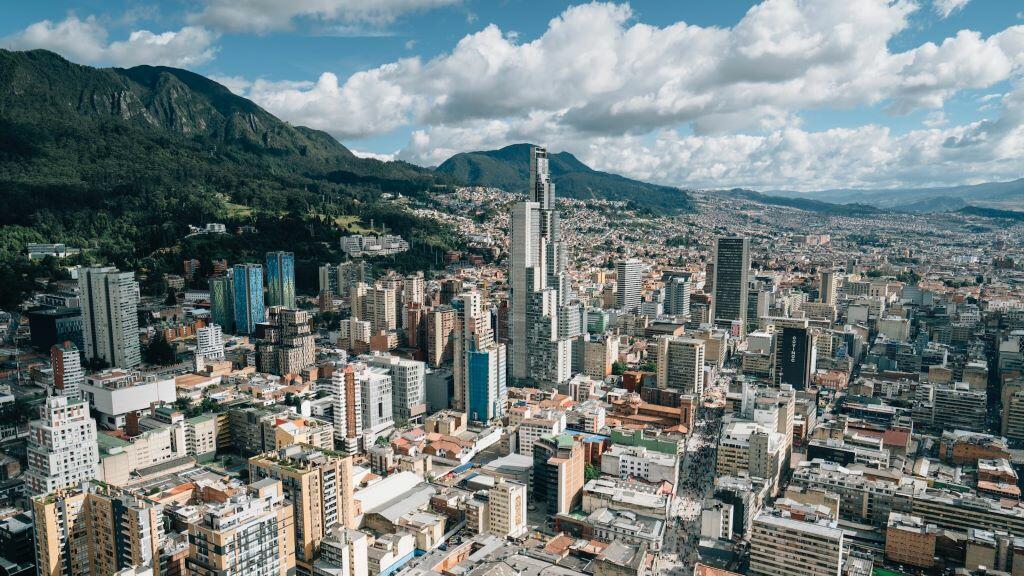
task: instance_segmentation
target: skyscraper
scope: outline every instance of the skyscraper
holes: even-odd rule
[[[677,388],[688,394],[702,395],[703,389],[703,368],[705,353],[705,344],[704,340],[680,337],[665,337],[658,340],[657,373],[657,388]]]
[[[776,338],[776,355],[775,360],[776,380],[777,384],[789,384],[799,391],[807,388],[811,382],[811,377],[815,371],[816,357],[815,338],[807,328],[793,327],[783,327],[781,334]]]
[[[27,450],[28,470],[25,475],[28,488],[32,494],[45,494],[64,488],[96,479],[98,456],[96,423],[90,416],[88,404],[82,399],[63,396],[52,396],[47,398],[41,410],[41,419],[31,421]]]
[[[750,264],[749,239],[744,237],[722,237],[717,239],[714,263],[714,284],[713,319],[716,324],[727,327],[738,321],[745,332],[749,288],[748,279]]]
[[[266,254],[267,286],[267,306],[283,306],[287,308],[295,308],[296,304],[295,295],[294,253],[280,251],[278,252],[270,252]]]
[[[412,423],[421,423],[426,411],[426,401],[425,378],[426,366],[424,362],[399,357],[388,354],[375,354],[359,357],[369,366],[381,368],[389,370],[392,380],[392,407],[394,419]]]
[[[84,372],[82,368],[78,349],[73,342],[65,342],[55,345],[51,349],[51,365],[53,372],[53,384],[49,395],[64,396],[74,399],[80,398],[80,388],[84,380]]]
[[[233,270],[232,281],[234,291],[233,300],[236,332],[240,334],[250,334],[254,331],[256,323],[265,322],[265,311],[263,295],[263,268],[258,264],[236,264]]]
[[[838,278],[835,271],[822,271],[820,274],[819,301],[825,304],[836,305],[838,286]]]
[[[568,303],[568,289],[565,269],[567,257],[561,237],[558,212],[555,207],[554,185],[549,176],[547,151],[541,147],[533,147],[531,151],[529,200],[517,203],[513,208],[512,219],[510,265],[511,307],[512,377],[515,382],[534,382],[555,384],[567,381],[571,374],[571,336],[559,330],[559,319],[568,316],[562,310]]]
[[[634,259],[623,260],[616,263],[616,280],[617,286],[616,307],[627,312],[635,312],[640,305],[642,282],[641,276],[642,268],[641,261]]]
[[[211,310],[211,322],[220,326],[226,333],[234,333],[234,313],[231,270],[227,275],[215,277],[209,279]]]
[[[141,364],[141,352],[139,342],[137,308],[139,297],[139,287],[132,272],[121,272],[112,267],[102,268],[87,268],[79,271],[79,283],[82,302],[83,326],[86,359],[100,359],[110,367],[131,368]]]
[[[681,316],[688,317],[690,313],[690,299],[692,288],[690,274],[683,274],[681,275],[672,275],[665,280],[665,300],[664,305],[666,314],[676,316]]]

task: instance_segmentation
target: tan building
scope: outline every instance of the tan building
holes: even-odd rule
[[[843,566],[843,531],[827,521],[808,522],[766,512],[762,512],[754,519],[750,544],[750,574],[761,576],[838,576]]]
[[[546,509],[549,514],[569,513],[581,500],[585,481],[584,474],[585,463],[583,446],[572,435],[562,434],[536,440],[533,448],[534,470],[532,497],[537,501],[546,502]]]
[[[527,490],[525,485],[502,478],[498,478],[494,487],[489,490],[489,518],[488,531],[496,536],[507,538],[518,538],[527,532]]]
[[[934,525],[927,525],[918,517],[890,512],[886,533],[885,556],[887,560],[901,564],[922,568],[931,568],[934,564],[936,543],[938,528]]]
[[[257,573],[261,574],[287,576],[295,567],[294,513],[292,505],[286,500],[281,482],[268,478],[249,485],[247,493],[230,495],[223,501],[204,504],[201,511],[200,521],[189,525],[190,552],[186,564],[188,574],[216,574],[222,576],[246,576]]]
[[[249,459],[250,479],[254,481],[269,478],[282,482],[285,493],[295,509],[294,534],[296,564],[307,573],[311,572],[319,544],[332,525],[339,524],[348,528],[355,528],[351,457],[338,456],[307,447],[293,445],[274,452],[268,452]]]
[[[159,562],[162,525],[160,506],[137,498],[106,485],[88,484],[84,490],[66,490],[33,498],[32,504],[35,524],[37,573],[44,576],[71,576],[115,573],[126,568],[150,568],[156,570]]]
[[[456,311],[450,307],[445,306],[430,310],[427,314],[426,323],[426,361],[432,367],[437,367],[453,359],[453,345],[452,336],[456,326],[457,316]]]

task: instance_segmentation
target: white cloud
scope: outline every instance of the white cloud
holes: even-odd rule
[[[933,8],[938,15],[942,18],[947,18],[954,12],[961,10],[971,1],[969,0],[933,0]]]
[[[210,61],[215,56],[217,48],[214,44],[218,35],[202,27],[187,26],[177,31],[157,33],[146,30],[136,30],[125,40],[108,42],[108,31],[95,17],[79,18],[73,14],[59,22],[44,20],[30,25],[22,31],[4,39],[3,43],[17,49],[48,49],[59,53],[72,60],[90,64],[111,64],[119,66],[131,66],[139,64],[163,65],[181,67],[195,67]]]
[[[358,157],[363,158],[369,158],[387,162],[395,160],[397,153],[379,153],[350,149],[351,152]]]
[[[410,12],[426,10],[457,3],[461,0],[206,0],[204,8],[200,11],[189,15],[189,21],[232,32],[255,32],[260,33],[291,28],[297,19],[306,19],[321,22],[359,22],[379,25],[393,22],[397,17]]]

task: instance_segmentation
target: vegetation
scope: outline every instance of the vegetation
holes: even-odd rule
[[[290,126],[211,80],[183,70],[144,66],[128,69],[99,69],[75,65],[47,51],[13,52],[0,50],[0,190],[5,208],[0,215],[0,308],[19,304],[37,277],[50,278],[61,268],[48,263],[29,263],[23,254],[27,242],[61,242],[86,251],[81,263],[109,263],[157,278],[165,272],[179,272],[184,255],[199,258],[205,268],[212,258],[261,262],[264,251],[286,247],[296,252],[298,289],[315,291],[317,259],[341,259],[336,240],[348,230],[362,230],[372,221],[415,239],[419,257],[455,247],[455,237],[437,223],[419,218],[383,198],[384,191],[416,197],[449,180],[407,163],[360,159],[324,132]],[[223,222],[233,232],[244,226],[256,227],[257,234],[189,235],[189,226],[208,222]]]

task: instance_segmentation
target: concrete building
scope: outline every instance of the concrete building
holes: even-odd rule
[[[616,308],[628,313],[636,311],[641,304],[642,280],[642,264],[637,258],[616,262]]]
[[[715,324],[725,328],[731,328],[734,322],[738,322],[742,330],[745,330],[748,300],[750,260],[750,247],[748,238],[740,237],[721,237],[716,240],[714,253],[713,318]]]
[[[887,560],[904,565],[927,569],[935,565],[936,543],[938,532],[937,526],[931,525],[926,525],[920,518],[893,512],[889,514],[885,543],[885,556]]]
[[[330,377],[328,390],[332,399],[332,420],[334,432],[334,442],[336,446],[343,447],[346,452],[353,453],[358,451],[363,433],[363,414],[362,387],[356,378],[357,372],[355,365],[339,363],[334,365],[332,373]]]
[[[680,337],[663,337],[658,340],[657,383],[658,388],[672,388],[681,390],[684,394],[693,394],[699,397],[703,395],[703,387],[705,351],[705,344],[704,340]]]
[[[835,524],[822,521],[810,522],[761,511],[754,519],[750,544],[750,574],[761,576],[840,576],[844,563],[844,534]]]
[[[320,556],[314,563],[313,575],[318,576],[369,576],[368,551],[368,535],[360,531],[346,528],[340,525],[335,525],[329,529],[328,534],[320,541]]]
[[[26,485],[32,494],[46,494],[84,482],[93,481],[97,476],[98,453],[96,425],[90,416],[89,407],[84,400],[62,396],[52,396],[47,398],[40,411],[40,419],[31,421],[27,449],[28,470],[25,474]]]
[[[359,360],[369,366],[388,370],[392,383],[392,408],[394,419],[412,424],[420,424],[426,412],[425,363],[386,354],[374,354],[360,357]]]
[[[106,370],[86,377],[82,392],[90,407],[102,427],[112,430],[124,427],[128,413],[145,411],[155,404],[172,403],[178,398],[174,378],[162,378],[153,374],[144,374],[138,371]]]
[[[265,453],[249,459],[249,470],[251,482],[270,477],[281,482],[285,493],[295,509],[293,526],[297,569],[300,574],[311,574],[321,541],[328,535],[330,527],[340,524],[343,528],[355,528],[356,512],[353,497],[353,485],[351,457],[342,457],[321,451],[293,445],[277,451]]]
[[[294,511],[286,498],[281,482],[268,478],[249,485],[247,492],[228,495],[224,501],[202,504],[198,521],[188,525],[190,550],[186,563],[187,574],[217,574],[227,576],[246,576],[254,574],[285,576],[295,571]]]
[[[719,443],[716,462],[716,476],[739,476],[744,475],[765,480],[775,493],[779,487],[779,481],[785,462],[786,439],[775,428],[754,422],[742,421],[735,421],[726,425],[722,433]]]
[[[651,451],[641,446],[628,446],[614,445],[601,454],[601,473],[618,477],[632,477],[639,478],[651,483],[667,482],[674,486],[678,480],[678,469],[679,461],[678,456]]]
[[[489,497],[488,532],[496,536],[504,538],[517,538],[525,534],[527,530],[527,485],[502,478],[498,478],[494,486],[488,492]]]
[[[362,402],[362,421],[363,443],[364,448],[373,445],[377,438],[394,428],[392,392],[392,379],[388,370],[383,368],[368,367],[356,373],[356,380],[360,388],[360,394]]]
[[[86,360],[99,360],[111,367],[130,368],[138,366],[141,362],[137,308],[139,300],[139,287],[132,272],[120,272],[115,267],[101,268],[86,268],[79,271],[79,288],[82,301],[82,311]]]
[[[81,364],[80,352],[73,342],[66,341],[52,346],[50,350],[51,366],[53,373],[53,382],[48,391],[50,396],[66,396],[72,399],[77,399],[81,397],[81,388],[84,381],[84,371]]]
[[[665,314],[674,316],[688,318],[690,313],[690,299],[692,288],[691,278],[689,274],[671,275],[665,282],[665,295],[664,310]]]
[[[581,500],[584,481],[584,453],[581,444],[573,436],[565,434],[538,439],[533,445],[533,458],[534,464],[532,497],[534,501],[545,503],[545,508],[549,514],[569,513]]]

